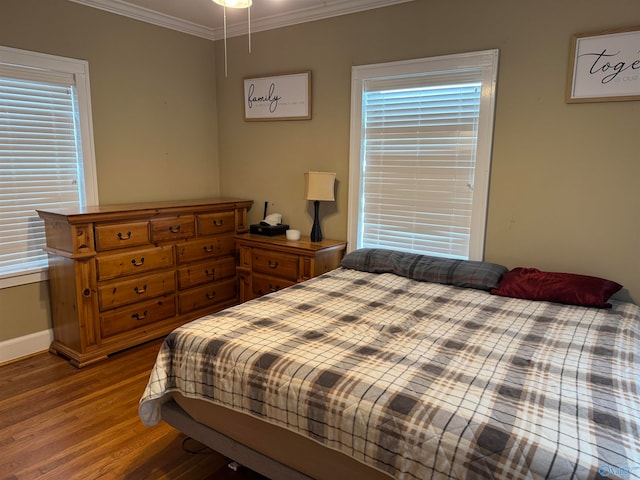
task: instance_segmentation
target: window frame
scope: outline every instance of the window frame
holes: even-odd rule
[[[98,192],[93,131],[89,71],[88,61],[0,46],[0,65],[30,70],[35,74],[45,76],[73,75],[76,94],[81,154],[83,169],[83,178],[84,186],[79,186],[80,197],[85,205],[98,205]],[[48,280],[48,268],[42,267],[19,273],[13,273],[0,276],[0,289]]]
[[[473,210],[471,218],[471,235],[469,241],[469,260],[484,260],[486,225],[494,124],[499,53],[498,49],[481,51],[352,67],[349,169],[348,234],[348,251],[358,249],[360,221],[359,214],[362,195],[362,162],[364,157],[363,134],[363,102],[364,86],[366,81],[384,78],[402,77],[433,73],[452,72],[471,67],[482,69],[482,90],[481,94],[473,195]]]

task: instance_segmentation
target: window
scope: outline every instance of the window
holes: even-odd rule
[[[91,119],[88,62],[0,47],[0,287],[29,283],[46,279],[47,256],[43,249],[45,245],[44,226],[35,209],[57,207],[77,207],[97,203],[97,193]]]
[[[349,205],[349,243],[352,248],[386,248],[452,258],[481,260],[483,256],[498,56],[496,50],[366,66],[352,67],[351,139]]]

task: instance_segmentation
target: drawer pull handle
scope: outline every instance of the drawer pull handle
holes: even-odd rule
[[[214,221],[213,219],[213,225],[217,227],[221,227],[223,224],[223,220],[219,220],[215,219]]]
[[[91,292],[89,288],[87,288],[83,290],[83,294],[85,297],[89,297],[91,293]]]
[[[206,276],[211,276],[211,277],[215,276],[215,269],[212,269],[210,272],[207,268],[205,271]]]
[[[275,292],[279,290],[281,288],[278,285],[274,286],[270,284],[269,283],[269,288],[270,292]]]
[[[177,226],[171,226],[169,227],[169,231],[172,233],[179,233],[181,228],[181,226],[179,225]]]
[[[141,316],[139,313],[135,313],[131,315],[131,317],[137,320],[142,320],[146,318],[148,312],[145,310]]]
[[[216,295],[216,294],[215,290],[213,293],[208,293],[207,292],[206,297],[208,300],[212,300],[215,299]]]
[[[204,246],[203,249],[206,253],[212,253],[214,250],[214,246],[212,245],[208,246]]]
[[[121,241],[130,239],[132,234],[130,231],[128,233],[127,231],[126,237],[121,233],[123,232],[118,232],[117,236]]]
[[[268,264],[270,268],[272,268],[274,269],[278,267],[278,261],[272,262],[274,261],[269,260]]]
[[[147,289],[147,285],[145,284],[142,288],[141,290],[138,286],[134,287],[134,290],[136,294],[141,295],[145,293],[146,293]]]
[[[131,263],[135,266],[142,266],[144,263],[144,258],[143,256],[140,260],[140,262],[137,262],[135,258],[131,260]]]

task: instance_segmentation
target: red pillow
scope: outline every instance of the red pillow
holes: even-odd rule
[[[497,288],[491,290],[492,294],[503,296],[533,300],[541,300],[583,306],[605,308],[611,308],[611,304],[606,301],[615,293],[622,288],[621,284],[601,278],[583,275],[552,272],[544,272],[534,268],[528,268],[518,267],[504,274]]]

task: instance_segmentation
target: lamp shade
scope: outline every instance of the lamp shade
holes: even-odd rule
[[[305,174],[305,200],[335,201],[334,190],[334,186],[336,174],[328,172],[319,172],[311,171]]]
[[[249,8],[252,4],[252,0],[213,0],[213,2],[224,7],[233,8]]]

